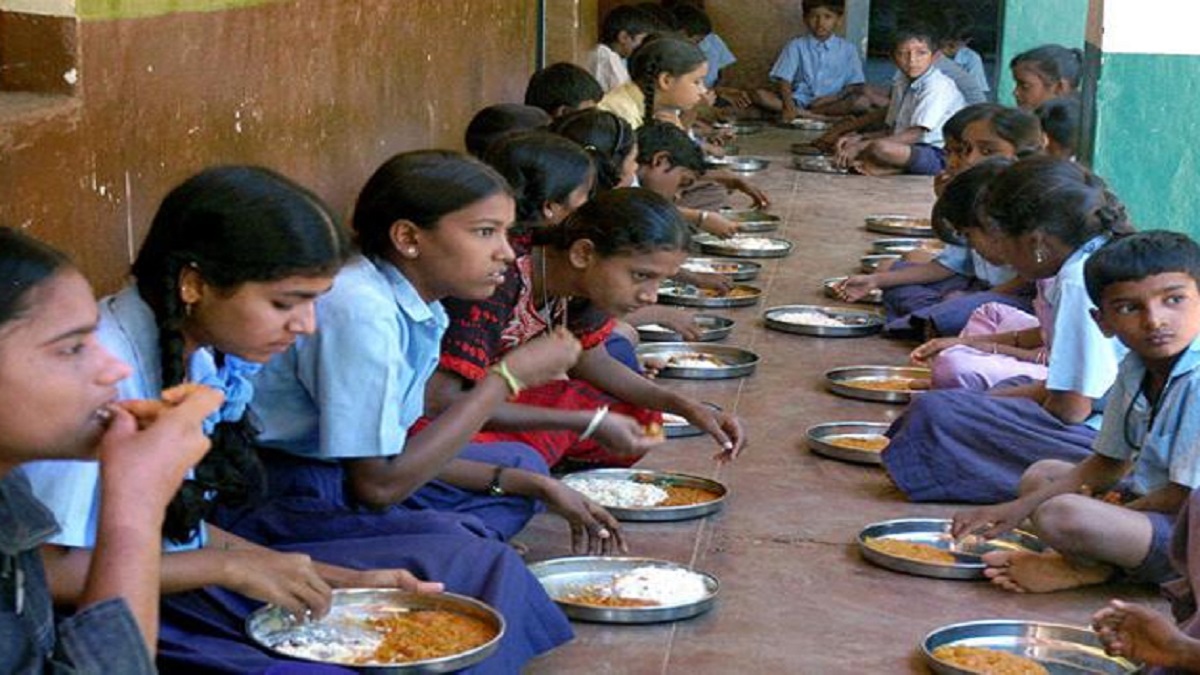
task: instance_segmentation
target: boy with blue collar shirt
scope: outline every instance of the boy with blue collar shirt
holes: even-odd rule
[[[1120,574],[1134,581],[1161,583],[1175,576],[1169,561],[1170,536],[1178,511],[1200,483],[1200,295],[1200,246],[1182,234],[1153,230],[1116,239],[1093,254],[1084,267],[1087,290],[1097,308],[1091,312],[1106,336],[1115,336],[1130,349],[1109,392],[1101,429],[1093,447],[1094,454],[1076,465],[1054,460],[1038,461],[1025,472],[1016,501],[956,513],[952,533],[958,538],[972,533],[992,538],[1030,519],[1033,530],[1051,550],[1042,553],[1000,551],[983,555],[987,576],[1004,589],[1019,592],[1047,592],[1105,582]]]
[[[892,130],[867,134],[849,134],[838,139],[834,164],[844,168],[852,168],[867,175],[889,175],[903,173],[922,175],[937,175],[945,169],[942,127],[947,120],[966,105],[963,95],[953,81],[934,66],[936,42],[931,31],[924,27],[916,26],[898,31],[894,44],[893,59],[898,70],[894,82],[885,122]]]
[[[810,34],[794,38],[785,45],[769,74],[776,87],[776,91],[761,89],[756,92],[756,103],[768,111],[780,113],[783,121],[788,122],[798,117],[814,117],[824,113],[822,104],[840,101],[847,88],[865,83],[862,64],[857,47],[834,33],[844,14],[844,0],[804,0],[804,20]]]

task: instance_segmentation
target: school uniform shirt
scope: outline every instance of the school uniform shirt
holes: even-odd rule
[[[125,601],[120,598],[109,599],[92,605],[57,623],[39,549],[58,529],[53,514],[33,496],[23,471],[19,468],[0,479],[0,673],[105,673],[137,675],[152,674],[156,671],[135,619]]]
[[[629,82],[630,78],[625,59],[606,44],[599,44],[595,49],[588,53],[586,60],[585,67],[597,80],[605,92],[609,91]]]
[[[914,81],[898,71],[893,81],[893,89],[885,121],[896,134],[912,127],[921,127],[926,130],[918,142],[938,147],[943,147],[942,128],[945,122],[966,104],[963,97],[953,81],[932,67]]]
[[[117,399],[159,399],[163,390],[158,328],[151,308],[142,300],[135,287],[130,286],[117,294],[100,299],[97,339],[108,351],[132,368],[131,375],[117,384]],[[100,496],[99,464],[91,460],[30,462],[23,467],[34,493],[53,513],[61,529],[49,539],[49,543],[76,548],[94,548],[99,515]],[[163,541],[164,552],[193,550],[203,547],[208,535],[202,522],[196,537],[186,542]]]
[[[1074,251],[1064,263],[1054,278],[1038,281],[1039,293],[1049,308],[1049,314],[1038,312],[1048,347],[1048,371],[1046,386],[1049,390],[1074,392],[1097,401],[1093,409],[1101,412],[1105,406],[1104,396],[1115,381],[1120,362],[1127,350],[1117,339],[1105,337],[1090,316],[1090,310],[1095,308],[1087,293],[1083,273],[1085,261],[1108,240],[1107,234],[1094,238]],[[1100,416],[1094,413],[1085,424],[1095,429],[1100,429]]]
[[[975,78],[979,86],[980,90],[986,94],[990,89],[982,58],[979,53],[966,46],[962,46],[955,54],[952,60],[964,70]]]
[[[1134,491],[1141,496],[1172,483],[1193,489],[1200,486],[1200,340],[1193,340],[1172,367],[1167,383],[1156,406],[1151,406],[1142,388],[1146,372],[1145,363],[1138,354],[1131,352],[1123,359],[1115,382],[1110,392],[1102,425],[1094,446],[1096,454],[1123,461],[1133,461],[1132,479]]]
[[[865,82],[862,65],[857,49],[850,43],[836,34],[821,42],[809,34],[789,41],[784,47],[769,74],[769,78],[792,82],[793,98],[797,105],[805,108],[815,99],[840,92],[846,86]]]
[[[734,64],[737,60],[724,41],[715,32],[711,32],[698,43],[698,48],[706,55],[708,66],[708,71],[705,77],[705,86],[711,90],[717,83],[721,70]]]
[[[528,232],[512,237],[511,243],[516,255],[513,265],[505,272],[505,280],[488,299],[480,301],[446,299],[445,306],[450,323],[441,345],[440,367],[469,381],[477,381],[486,377],[488,368],[499,360],[509,351],[548,331],[551,325],[563,325],[562,304],[551,301],[554,310],[541,307],[543,299],[533,297],[533,247]],[[574,300],[566,308],[565,326],[579,339],[584,350],[602,345],[612,332],[616,321],[586,300]]]
[[[447,317],[439,302],[426,303],[396,267],[384,261],[359,256],[339,271],[332,290],[317,300],[316,309],[319,331],[301,338],[286,353],[271,360],[255,378],[255,395],[251,405],[261,429],[260,444],[308,458],[332,460],[344,458],[385,457],[402,453],[409,427],[423,414],[425,386],[437,366],[440,342],[447,325]]]
[[[986,90],[980,87],[978,79],[954,61],[939,54],[937,54],[933,62],[934,67],[952,80],[962,95],[967,105],[971,105],[987,101]]]
[[[645,102],[645,96],[640,87],[634,83],[628,82],[606,93],[596,107],[601,110],[613,113],[628,122],[634,130],[638,129],[644,124]]]
[[[995,286],[1013,279],[1016,275],[1011,267],[992,264],[971,248],[952,244],[948,244],[936,257],[935,261],[940,265],[962,276],[979,279],[987,282],[989,286]]]

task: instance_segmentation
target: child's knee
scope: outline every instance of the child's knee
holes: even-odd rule
[[[1086,496],[1074,494],[1062,494],[1046,500],[1035,510],[1032,519],[1040,536],[1049,541],[1068,541],[1078,543],[1087,541],[1101,523],[1095,521],[1094,514],[1089,507],[1094,505],[1094,500]]]
[[[1018,488],[1019,494],[1027,494],[1061,478],[1067,472],[1074,468],[1073,464],[1059,460],[1050,459],[1035,462],[1022,475]]]

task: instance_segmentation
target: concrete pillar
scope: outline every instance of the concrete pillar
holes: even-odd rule
[[[1193,33],[1200,15],[1200,4],[1191,0],[1091,0],[1091,24],[1088,37],[1088,52],[1099,75],[1094,92],[1091,164],[1128,207],[1135,224],[1142,229],[1161,228],[1183,231],[1200,240],[1200,153],[1196,146],[1200,136],[1197,106],[1200,102],[1200,44]]]

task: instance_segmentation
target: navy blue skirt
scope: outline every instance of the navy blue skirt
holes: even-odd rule
[[[1032,399],[994,396],[984,392],[955,389],[924,392],[916,396],[907,411],[893,423],[887,434],[891,440],[882,456],[883,464],[893,481],[910,500],[917,502],[956,502],[994,504],[1016,499],[1019,480],[1026,469],[1040,459],[1055,459],[1076,463],[1089,456],[1096,432],[1084,424],[1064,424]]]

